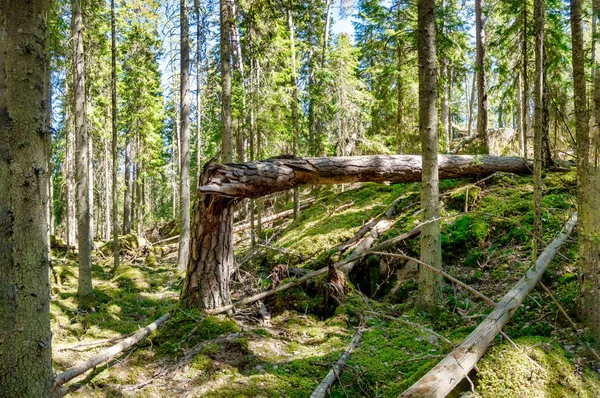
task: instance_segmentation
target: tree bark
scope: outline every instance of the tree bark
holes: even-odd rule
[[[124,201],[123,222],[123,234],[127,234],[131,233],[131,192],[132,186],[131,155],[131,147],[130,132],[126,132],[126,137],[125,160],[124,174],[125,184]]]
[[[421,234],[421,260],[437,268],[441,268],[442,263],[441,252],[440,226],[439,217],[439,204],[438,139],[437,90],[435,4],[435,0],[418,0],[418,52],[419,74],[419,126],[421,142],[422,160],[421,206],[423,213],[423,221],[429,222],[423,226]],[[416,306],[423,310],[433,310],[441,298],[442,277],[422,267],[419,274],[419,298]]]
[[[290,81],[292,88],[292,126],[294,134],[293,151],[293,156],[298,156],[299,146],[299,131],[298,108],[298,91],[296,79],[296,57],[295,48],[294,25],[293,21],[292,10],[288,8],[287,12],[288,22],[288,26],[290,33],[291,61],[291,72]],[[299,187],[294,187],[294,201],[293,214],[295,220],[300,216],[300,208]]]
[[[221,65],[221,100],[222,104],[221,111],[222,163],[230,163],[233,161],[232,128],[231,67],[230,60],[231,56],[230,41],[230,27],[231,21],[230,8],[228,5],[229,0],[220,0],[220,43]]]
[[[527,14],[527,0],[523,0],[522,9],[522,28],[522,55],[523,59],[522,70],[522,106],[523,106],[521,114],[522,118],[523,136],[522,134],[523,141],[522,145],[523,149],[523,157],[527,159],[528,155],[527,143],[529,131],[529,85],[527,68],[528,70],[527,35],[527,22],[528,18]]]
[[[118,143],[117,120],[117,93],[116,84],[117,80],[116,75],[116,28],[115,5],[115,0],[111,0],[111,118],[112,140],[111,144],[112,148],[112,199],[113,253],[113,271],[119,267],[119,255],[120,251],[119,242],[118,205],[118,182],[117,178],[118,170]]]
[[[180,234],[178,258],[177,266],[179,270],[186,270],[189,255],[190,235],[190,95],[189,91],[190,87],[189,78],[189,18],[188,13],[187,0],[181,0],[180,4],[181,54],[180,60],[181,60],[180,70],[181,76],[180,88],[181,94],[181,142],[180,199]]]
[[[519,281],[501,300],[481,324],[459,345],[432,369],[412,386],[401,394],[401,397],[446,397],[454,388],[474,367],[494,338],[499,333],[519,307],[525,298],[533,289],[540,280],[543,274],[560,247],[567,239],[577,222],[577,214],[574,214],[565,226],[561,233],[544,251],[537,260],[535,266],[529,269]]]
[[[541,218],[542,214],[541,204],[542,200],[542,175],[541,173],[542,163],[543,107],[544,75],[544,13],[544,0],[534,0],[534,4],[535,60],[534,103],[534,207],[534,234],[540,237],[543,235],[542,222]],[[537,257],[537,252],[538,244],[537,239],[533,238],[533,256],[534,262]]]
[[[0,276],[0,397],[49,397],[52,384],[51,340],[50,315],[49,257],[50,247],[48,236],[48,161],[50,128],[48,96],[50,79],[47,47],[48,19],[52,2],[42,0],[25,2],[2,0],[0,6]]]
[[[79,274],[78,295],[79,305],[83,307],[89,306],[93,300],[92,276],[91,271],[91,210],[91,201],[89,187],[90,182],[88,133],[86,119],[85,72],[83,40],[82,12],[80,0],[72,0],[72,33],[75,115],[75,126],[77,146],[77,160],[76,171],[78,207],[78,224]]]
[[[66,243],[69,248],[75,247],[75,243],[77,234],[76,211],[75,175],[75,158],[74,154],[75,142],[75,130],[72,112],[70,112],[71,106],[65,106],[66,120],[66,146],[65,161],[66,213]],[[72,99],[67,94],[67,102]],[[67,92],[72,91],[67,89]]]
[[[482,140],[483,144],[486,149],[488,148],[488,144],[487,129],[488,125],[487,102],[487,86],[485,70],[485,35],[483,15],[483,0],[475,0],[476,26],[476,63],[477,81],[478,103],[477,130],[479,136]]]
[[[105,240],[110,240],[111,234],[111,173],[109,160],[111,156],[110,155],[108,139],[103,139],[104,153],[104,186],[105,190],[104,195],[104,227],[103,232]]]
[[[203,28],[200,7],[200,0],[194,0],[194,6],[196,17],[196,21],[197,25],[196,30],[196,107],[196,136],[197,158],[197,176],[196,180],[199,184],[202,169],[203,149],[202,132],[201,134],[202,124],[201,91],[202,87],[201,80],[201,73],[202,65],[201,61],[203,37],[202,30]]]
[[[208,178],[199,188],[199,193],[245,198],[255,198],[291,189],[301,185],[320,185],[362,182],[384,182],[401,183],[421,181],[421,155],[374,155],[363,156],[308,158],[282,157],[247,163],[222,165],[214,164],[207,165]],[[439,177],[443,179],[458,178],[492,173],[496,171],[501,171],[522,174],[529,173],[530,163],[516,157],[481,156],[475,155],[440,155],[434,160],[439,166]]]
[[[581,295],[580,306],[580,316],[589,328],[590,332],[595,339],[600,339],[600,246],[597,239],[600,234],[600,213],[597,208],[600,197],[600,169],[598,163],[598,132],[595,136],[591,147],[590,142],[590,134],[588,124],[585,67],[583,27],[582,26],[582,7],[581,0],[571,0],[572,61],[573,65],[574,97],[575,119],[577,150],[578,190],[578,204],[581,220],[578,231],[579,243],[580,291]],[[600,8],[595,0],[594,9],[596,14]],[[594,90],[599,90],[598,86],[594,86]],[[596,107],[594,112],[600,112]],[[594,106],[599,106],[595,101]]]
[[[233,205],[235,200],[214,195],[204,195],[196,201],[189,262],[181,297],[182,304],[189,308],[199,307],[206,309],[212,309],[229,305],[231,301],[229,287],[229,281],[230,270],[233,265]]]

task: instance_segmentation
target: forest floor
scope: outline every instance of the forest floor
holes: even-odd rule
[[[176,306],[183,279],[176,269],[176,245],[154,245],[131,236],[124,239],[122,265],[114,272],[109,245],[98,244],[94,256],[93,274],[97,303],[91,312],[77,310],[77,256],[56,245],[53,250],[52,321],[55,372],[60,372],[88,358],[115,342],[102,346],[81,346],[87,343],[131,334],[173,309],[173,318],[141,343],[114,360],[81,377],[81,386],[73,396],[111,397],[308,397],[346,348],[360,324],[365,329],[360,344],[351,357],[340,380],[331,391],[332,397],[395,397],[434,366],[452,348],[431,334],[371,313],[389,315],[426,326],[458,345],[491,310],[490,306],[454,284],[444,284],[444,305],[432,314],[418,314],[413,308],[417,288],[416,263],[370,255],[352,270],[348,292],[339,305],[324,293],[324,277],[263,301],[269,317],[255,305],[238,311],[234,317],[206,316],[196,310],[183,310]],[[478,185],[467,179],[441,182],[444,270],[497,301],[513,286],[531,265],[532,178],[499,173]],[[269,288],[272,269],[278,264],[310,269],[321,268],[329,256],[341,256],[327,250],[350,239],[366,223],[384,212],[399,197],[393,227],[379,238],[380,242],[412,229],[419,221],[419,183],[390,185],[369,183],[343,187],[320,188],[310,193],[318,200],[295,221],[288,220],[267,228],[258,237],[261,246],[250,248],[248,236],[237,236],[236,255],[240,269],[233,275],[232,286],[235,299]],[[539,285],[510,320],[505,330],[517,348],[498,337],[478,365],[480,372],[463,381],[452,395],[476,397],[600,397],[599,365],[587,351],[585,334],[577,336]],[[549,244],[575,209],[575,172],[545,174],[544,211],[544,241]],[[577,291],[575,234],[553,261],[543,280],[571,317],[575,318]],[[418,238],[394,248],[418,258]]]

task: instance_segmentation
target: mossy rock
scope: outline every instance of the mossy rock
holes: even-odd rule
[[[128,251],[132,251],[141,248],[145,247],[149,247],[148,241],[143,237],[131,233],[123,236],[119,236],[119,248],[121,253]],[[113,240],[109,240],[102,245],[99,249],[103,254],[108,255],[113,252],[114,242]]]
[[[477,380],[477,392],[483,397],[522,397],[526,398],[571,397],[600,397],[600,380],[599,375],[588,369],[577,369],[568,357],[564,350],[550,339],[537,337],[524,337],[514,340],[518,347],[517,350],[507,343],[500,344],[489,349],[478,365],[480,370]],[[532,362],[530,358],[539,365],[541,369]]]
[[[149,253],[146,257],[144,263],[145,266],[150,267],[156,267],[157,265],[157,258],[155,254],[153,253]]]
[[[444,205],[449,209],[460,211],[463,211],[465,207],[465,201],[468,207],[470,207],[474,205],[482,189],[477,186],[468,186],[457,190],[450,195],[449,196]]]

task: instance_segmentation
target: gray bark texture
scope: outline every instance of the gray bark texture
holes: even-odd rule
[[[112,188],[112,225],[113,229],[112,233],[113,237],[113,269],[118,269],[120,260],[119,255],[120,252],[119,241],[118,206],[118,182],[117,178],[118,168],[118,143],[117,120],[117,94],[116,83],[117,79],[116,74],[116,29],[115,6],[115,0],[111,0],[111,121],[112,139],[111,143],[112,155],[112,174],[111,178]]]
[[[231,8],[229,5],[230,0],[220,0],[220,42],[221,64],[221,82],[222,90],[221,94],[222,110],[221,116],[222,160],[223,163],[231,163],[233,159],[232,125],[231,68],[231,47],[230,42]]]
[[[367,156],[300,158],[290,156],[267,159],[261,161],[222,165],[218,164],[207,164],[208,177],[199,188],[199,193],[244,198],[255,198],[291,189],[301,185],[321,185],[363,182],[384,182],[401,183],[422,181],[422,168],[421,155],[374,155]],[[434,160],[439,167],[439,179],[449,179],[489,174],[499,171],[521,174],[531,173],[531,163],[516,157],[508,157],[473,155],[439,155]]]
[[[190,94],[190,88],[189,71],[190,67],[189,56],[190,49],[189,40],[189,18],[188,13],[187,0],[181,0],[180,5],[181,53],[181,63],[180,67],[181,77],[180,83],[181,99],[181,109],[180,113],[181,121],[181,157],[180,184],[180,234],[178,258],[178,270],[184,270],[187,268],[187,263],[189,255],[190,233],[190,105],[191,101]]]
[[[485,35],[483,13],[483,0],[475,0],[476,24],[476,63],[477,83],[478,103],[477,126],[477,131],[479,136],[482,140],[485,147],[488,148],[487,129],[488,124],[487,103],[487,86],[485,70]]]
[[[48,96],[50,79],[47,46],[48,18],[51,2],[46,0],[28,1],[0,0],[0,276],[0,397],[46,397],[50,394],[52,383],[50,308],[48,216],[48,186],[49,176],[48,163],[50,128]]]
[[[542,221],[542,211],[541,207],[542,203],[542,142],[544,115],[543,99],[544,85],[544,33],[544,0],[535,0],[534,2],[535,62],[534,101],[534,234],[539,237],[543,236]],[[533,238],[533,252],[534,260],[537,256],[538,240]]]
[[[592,141],[594,145],[590,145],[589,119],[586,106],[586,88],[584,40],[582,21],[582,7],[581,0],[571,0],[571,9],[572,53],[573,70],[575,115],[577,151],[578,187],[578,204],[581,220],[578,232],[579,245],[580,289],[581,296],[580,309],[580,316],[585,322],[596,341],[600,338],[600,248],[598,237],[600,233],[600,213],[597,208],[600,197],[600,169],[598,163],[598,136]],[[594,0],[594,10],[598,13],[599,5]]]
[[[437,89],[435,5],[435,0],[418,0],[418,46],[419,80],[419,126],[421,142],[422,158],[421,208],[423,212],[423,221],[428,223],[423,226],[421,234],[421,260],[441,270],[442,262],[441,249],[440,226],[439,218],[439,191],[438,146]],[[442,280],[440,276],[425,268],[421,268],[419,274],[419,297],[416,305],[423,310],[432,310],[441,298]]]
[[[82,13],[80,0],[72,0],[72,35],[73,57],[74,92],[75,114],[76,154],[76,168],[78,216],[78,249],[79,269],[78,298],[80,306],[87,307],[93,300],[93,295],[91,265],[91,231],[92,223],[91,202],[89,186],[90,182],[88,134],[86,120],[85,73],[83,38],[83,30]]]

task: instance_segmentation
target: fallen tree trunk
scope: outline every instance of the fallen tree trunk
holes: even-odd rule
[[[290,217],[294,213],[294,209],[290,209],[267,217],[263,217],[260,222],[264,225],[284,218]],[[251,223],[241,223],[233,226],[233,232],[237,233],[245,231],[251,228]],[[309,202],[300,205],[300,210],[304,210],[310,207],[315,201],[313,200]]]
[[[450,154],[456,154],[461,148],[470,143],[478,137],[478,132],[475,132],[475,133],[463,139],[455,148],[450,151]]]
[[[146,337],[164,323],[171,317],[171,313],[169,312],[164,315],[135,334],[118,344],[106,349],[99,354],[78,365],[66,370],[56,377],[54,385],[55,391],[53,397],[62,397],[68,390],[59,388],[64,384],[94,367],[113,358],[128,348],[136,344]]]
[[[381,182],[404,183],[421,181],[421,155],[375,155],[370,156],[336,157],[310,158],[284,157],[273,158],[261,161],[225,165],[209,164],[206,170],[206,178],[198,189],[199,193],[241,198],[254,198],[290,189],[302,185],[319,185],[361,182]],[[516,157],[511,157],[456,155],[439,155],[439,179],[459,178],[491,173],[501,171],[519,174],[530,173],[531,163]]]
[[[233,262],[233,245],[232,206],[241,199],[258,197],[294,188],[301,185],[339,184],[357,182],[385,182],[404,183],[421,181],[421,157],[414,155],[368,156],[312,158],[282,157],[239,164],[218,165],[212,160],[205,166],[198,191],[203,194],[196,203],[194,210],[190,256],[181,298],[182,304],[187,307],[199,307],[205,309],[213,309],[230,305],[229,277]],[[514,173],[529,173],[532,164],[515,157],[473,156],[451,156],[439,155],[439,174],[442,179],[466,177],[502,171]]]
[[[347,361],[354,350],[357,346],[362,336],[363,330],[361,325],[343,354],[323,380],[311,395],[311,398],[324,398],[337,379],[339,378]]]
[[[494,338],[498,334],[521,304],[526,296],[533,290],[562,244],[567,240],[577,222],[577,213],[574,213],[566,224],[558,237],[552,241],[541,254],[533,267],[529,269],[516,285],[498,302],[494,309],[486,318],[467,338],[432,369],[401,395],[403,397],[445,397],[476,365]]]
[[[400,197],[393,202],[384,214],[380,216],[378,220],[366,231],[365,231],[363,236],[369,233],[369,235],[365,237],[359,237],[356,240],[352,239],[350,244],[354,244],[358,242],[353,252],[353,255],[358,255],[372,247],[380,237],[392,228],[395,223],[394,216],[396,214],[397,206],[406,197]],[[358,259],[346,264],[339,269],[347,275],[352,271]],[[350,247],[345,245],[344,249]]]

